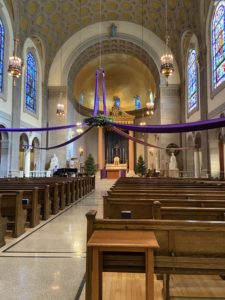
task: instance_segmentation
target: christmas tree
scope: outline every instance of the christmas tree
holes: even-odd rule
[[[96,168],[93,156],[90,153],[87,159],[86,159],[84,167],[85,173],[90,176],[95,174],[96,172]]]
[[[146,169],[145,163],[142,156],[140,155],[138,159],[138,163],[136,165],[135,171],[136,173],[142,175],[140,176],[144,176],[146,173],[147,167]]]

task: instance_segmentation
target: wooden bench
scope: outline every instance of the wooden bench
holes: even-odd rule
[[[91,211],[86,214],[87,220],[87,241],[95,230],[149,230],[154,232],[160,248],[155,251],[154,258],[154,264],[155,274],[163,274],[163,292],[164,300],[169,300],[169,279],[171,274],[180,274],[225,275],[225,222],[220,222],[202,221],[140,220],[104,219],[96,219],[96,211]],[[108,255],[103,255],[103,271],[109,271],[111,270],[121,272],[132,272],[132,269],[143,271],[144,265],[144,257],[131,254],[125,258],[119,252],[117,257]],[[92,253],[90,249],[87,249],[86,280],[86,299],[92,300],[91,289],[91,283]]]
[[[22,199],[23,208],[27,210],[27,222],[29,222],[29,226],[32,228],[36,226],[40,223],[40,212],[41,206],[38,202],[38,195],[39,189],[36,187],[30,190],[23,190],[23,194]],[[6,194],[7,193],[12,193],[13,190],[11,188],[10,190],[4,189],[1,186],[0,188],[0,193]]]
[[[23,191],[14,191],[16,192],[2,194],[1,205],[1,210],[2,216],[7,218],[7,226],[10,230],[12,227],[12,236],[14,237],[18,237],[24,233],[25,231],[25,227],[27,215],[27,210],[23,208],[22,200],[23,198]]]
[[[34,189],[38,187],[38,202],[41,207],[40,214],[41,212],[42,218],[43,220],[47,220],[50,216],[51,212],[51,201],[49,195],[49,185],[39,185],[33,186],[33,184],[28,183],[28,184],[16,181],[10,181],[5,184],[4,185],[0,179],[0,191],[11,191],[23,189],[24,193],[25,193],[24,198],[28,198],[31,202],[32,200],[32,194]],[[34,207],[37,207],[36,203],[33,203]]]
[[[213,219],[214,220],[224,220],[225,200],[210,200],[198,199],[190,200],[176,198],[172,199],[161,199],[160,202],[155,199],[142,199],[116,198],[112,198],[108,196],[103,196],[103,218],[121,218],[121,211],[131,211],[131,219],[152,219],[161,214],[157,211],[160,210],[159,204],[163,206],[162,215],[165,220],[164,214],[164,210],[168,214],[170,212],[171,217],[175,218],[175,214],[172,213],[172,209],[170,207],[174,208],[179,207],[176,211],[177,213],[180,212],[180,217],[177,219],[185,219],[185,211],[188,220],[191,216],[191,211],[193,214],[194,220],[202,217],[206,218],[206,212],[211,209],[215,211],[211,214],[208,211],[209,220]]]
[[[4,246],[5,244],[5,236],[7,224],[7,222],[6,218],[3,218],[1,212],[1,200],[2,196],[0,193],[0,247]]]

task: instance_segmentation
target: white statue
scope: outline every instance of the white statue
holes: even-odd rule
[[[169,166],[169,170],[177,170],[177,163],[176,158],[174,154],[174,152],[172,152],[170,159]]]
[[[52,157],[51,156],[51,160],[49,170],[52,171],[56,171],[59,167],[59,162],[58,158],[55,153],[54,153]]]

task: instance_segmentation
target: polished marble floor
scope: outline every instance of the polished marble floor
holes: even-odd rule
[[[105,180],[101,181],[97,178],[96,190],[84,198],[77,204],[70,207],[66,210],[53,217],[46,222],[42,222],[38,227],[32,230],[28,229],[24,235],[17,239],[7,238],[7,244],[0,249],[0,300],[79,300],[82,289],[81,289],[85,271],[86,243],[86,219],[85,214],[91,209],[96,209],[98,212],[97,216],[102,218],[102,196],[113,184],[115,180]]]

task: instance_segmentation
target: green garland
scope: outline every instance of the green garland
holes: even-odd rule
[[[92,117],[86,118],[84,121],[88,124],[86,125],[93,126],[98,126],[102,127],[108,125],[111,121],[112,123],[112,118],[110,117],[106,117],[102,115],[98,115],[97,117]]]

